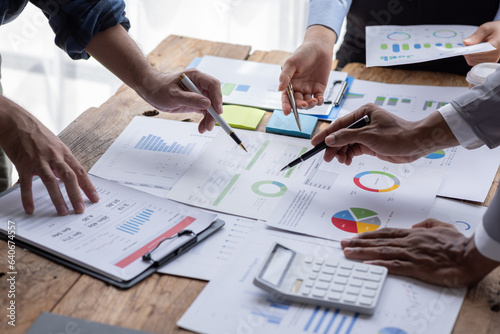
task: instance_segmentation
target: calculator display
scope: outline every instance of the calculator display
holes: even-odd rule
[[[279,286],[281,282],[282,278],[285,274],[294,256],[294,251],[290,250],[279,245],[276,245],[261,275],[261,279],[275,286]]]

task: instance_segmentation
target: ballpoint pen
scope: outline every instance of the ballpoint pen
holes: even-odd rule
[[[323,142],[317,145],[313,148],[300,156],[296,159],[289,163],[289,164],[280,170],[283,171],[291,168],[308,159],[323,150],[327,148],[327,144],[324,140]],[[363,127],[370,123],[370,118],[366,115],[361,118],[348,126],[347,129],[355,129]]]
[[[209,113],[217,122],[221,127],[246,153],[247,151],[245,147],[242,142],[234,132],[234,131],[222,117],[220,114],[219,115],[211,105],[207,110]],[[203,95],[200,91],[189,78],[185,73],[182,73],[180,77],[180,81],[183,88],[189,91],[197,93]]]
[[[299,115],[296,104],[294,96],[293,88],[291,82],[290,82],[287,89],[287,94],[289,98],[292,110],[298,126],[299,130],[300,132],[301,130],[301,125]]]

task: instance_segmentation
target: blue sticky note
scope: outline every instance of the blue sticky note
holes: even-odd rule
[[[274,111],[268,123],[266,128],[266,132],[286,135],[307,138],[311,138],[313,132],[318,121],[317,117],[309,115],[305,115],[299,114],[301,125],[302,131],[299,131],[295,118],[292,114],[285,116],[282,110],[274,110]]]

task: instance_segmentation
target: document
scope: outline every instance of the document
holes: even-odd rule
[[[495,50],[493,46],[487,42],[469,46],[463,45],[463,40],[469,37],[479,28],[475,26],[459,25],[427,25],[393,26],[384,25],[386,26],[366,26],[366,63],[367,67],[376,66],[389,66],[416,63],[445,58],[456,56]]]
[[[153,118],[143,117],[135,117],[120,135],[107,150],[88,173],[129,186],[164,198],[173,186],[194,162],[219,130],[216,126],[212,131],[201,134],[197,133],[198,124]]]
[[[281,204],[273,210],[272,214],[266,222],[268,226],[309,235],[338,241],[364,232],[377,230],[384,227],[409,228],[414,224],[426,219],[433,202],[442,179],[442,172],[431,171],[427,169],[417,168],[410,165],[399,165],[387,163],[370,156],[366,156],[361,159],[357,159],[349,166],[341,166],[340,173],[332,191],[320,189],[294,188],[284,194]]]
[[[451,332],[465,296],[466,288],[459,289],[435,286],[413,279],[389,275],[386,281],[378,304],[373,317],[336,309],[277,301],[271,295],[253,285],[252,281],[272,245],[277,242],[287,247],[320,257],[333,257],[345,259],[338,243],[331,241],[271,230],[264,230],[256,234],[241,253],[214,279],[205,288],[177,323],[181,327],[190,330],[209,334],[232,333],[286,334],[291,333],[340,333],[345,334],[388,333],[447,333]]]
[[[127,281],[137,276],[150,267],[152,263],[141,260],[143,255],[154,248],[162,241],[173,236],[184,229],[188,229],[197,234],[206,229],[216,218],[215,214],[201,211],[187,206],[154,196],[102,179],[89,175],[101,199],[96,203],[90,203],[87,199],[85,213],[77,215],[72,213],[66,216],[58,216],[43,183],[38,179],[33,182],[33,195],[35,206],[35,214],[26,216],[22,207],[19,188],[5,195],[0,198],[0,231],[6,233],[8,229],[15,228],[16,240],[24,241],[70,262],[118,281]],[[153,254],[153,259],[159,259],[177,246],[184,242],[183,237],[178,237],[162,244]],[[64,184],[60,183],[61,192],[69,204]]]
[[[279,79],[281,71],[280,65],[270,64],[210,56],[204,56],[196,67],[199,70],[215,77],[221,82],[221,86],[224,103],[236,104],[261,108],[271,110],[282,109],[281,99],[282,93],[278,91]],[[341,89],[341,85],[333,83],[337,80],[346,80],[347,76],[345,72],[332,71],[330,74],[324,97],[326,101],[330,100],[333,101]],[[316,115],[329,115],[333,104],[323,104],[325,105],[315,107],[309,110],[299,110],[300,113]]]
[[[500,164],[500,149],[491,150],[485,146],[474,150],[468,150],[459,146],[452,148],[440,150],[423,157],[412,164],[415,166],[445,171],[444,179],[438,192],[439,196],[482,202],[485,200]],[[413,85],[387,84],[361,80],[355,80],[342,107],[339,118],[355,110],[366,103],[374,103],[397,116],[409,121],[417,121],[426,117],[439,108],[445,105],[454,98],[468,90],[464,87],[442,87]]]
[[[401,186],[399,190],[382,192],[371,205],[383,204],[387,210],[393,205],[399,205],[419,199],[417,206],[425,219],[441,180],[443,174],[423,168],[413,167],[410,172],[400,165],[391,165],[370,157],[357,157],[357,166],[347,166],[336,163],[324,163],[322,153],[284,172],[279,171],[298,156],[311,148],[309,140],[240,130],[238,134],[247,147],[248,153],[241,151],[224,132],[218,134],[200,157],[176,184],[168,195],[170,199],[203,208],[244,217],[265,220],[269,219],[272,213],[296,204],[299,196],[299,203],[324,206],[336,201],[340,198],[359,198],[359,203],[365,203],[367,196],[373,196],[373,192],[364,190],[355,184],[353,177],[361,173],[374,173],[362,177],[361,183],[378,190],[391,189]],[[347,182],[348,186],[337,187],[338,182],[342,184]],[[379,179],[380,185],[371,185]]]

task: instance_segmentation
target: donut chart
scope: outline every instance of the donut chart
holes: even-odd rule
[[[391,174],[386,172],[376,171],[367,171],[359,173],[354,177],[353,181],[358,187],[367,191],[374,192],[388,192],[392,191],[396,189],[400,186],[400,180],[395,176]]]
[[[350,208],[349,210],[345,210],[338,212],[332,216],[331,220],[334,226],[343,231],[351,233],[360,233],[377,230],[381,225],[381,221],[376,212],[367,209],[361,208]]]
[[[276,197],[283,196],[286,192],[288,190],[287,186],[280,182],[268,180],[264,181],[260,181],[255,183],[251,186],[252,191],[258,195],[266,197]]]
[[[395,31],[397,32],[392,32],[391,34],[387,35],[388,40],[399,41],[407,40],[411,38],[411,35],[407,33],[403,32],[399,32]]]
[[[438,150],[438,151],[431,153],[424,157],[427,159],[432,159],[434,160],[443,158],[445,155],[445,154],[444,150]]]
[[[433,33],[434,36],[438,38],[452,38],[458,35],[457,34],[455,31],[449,30],[438,30]]]

